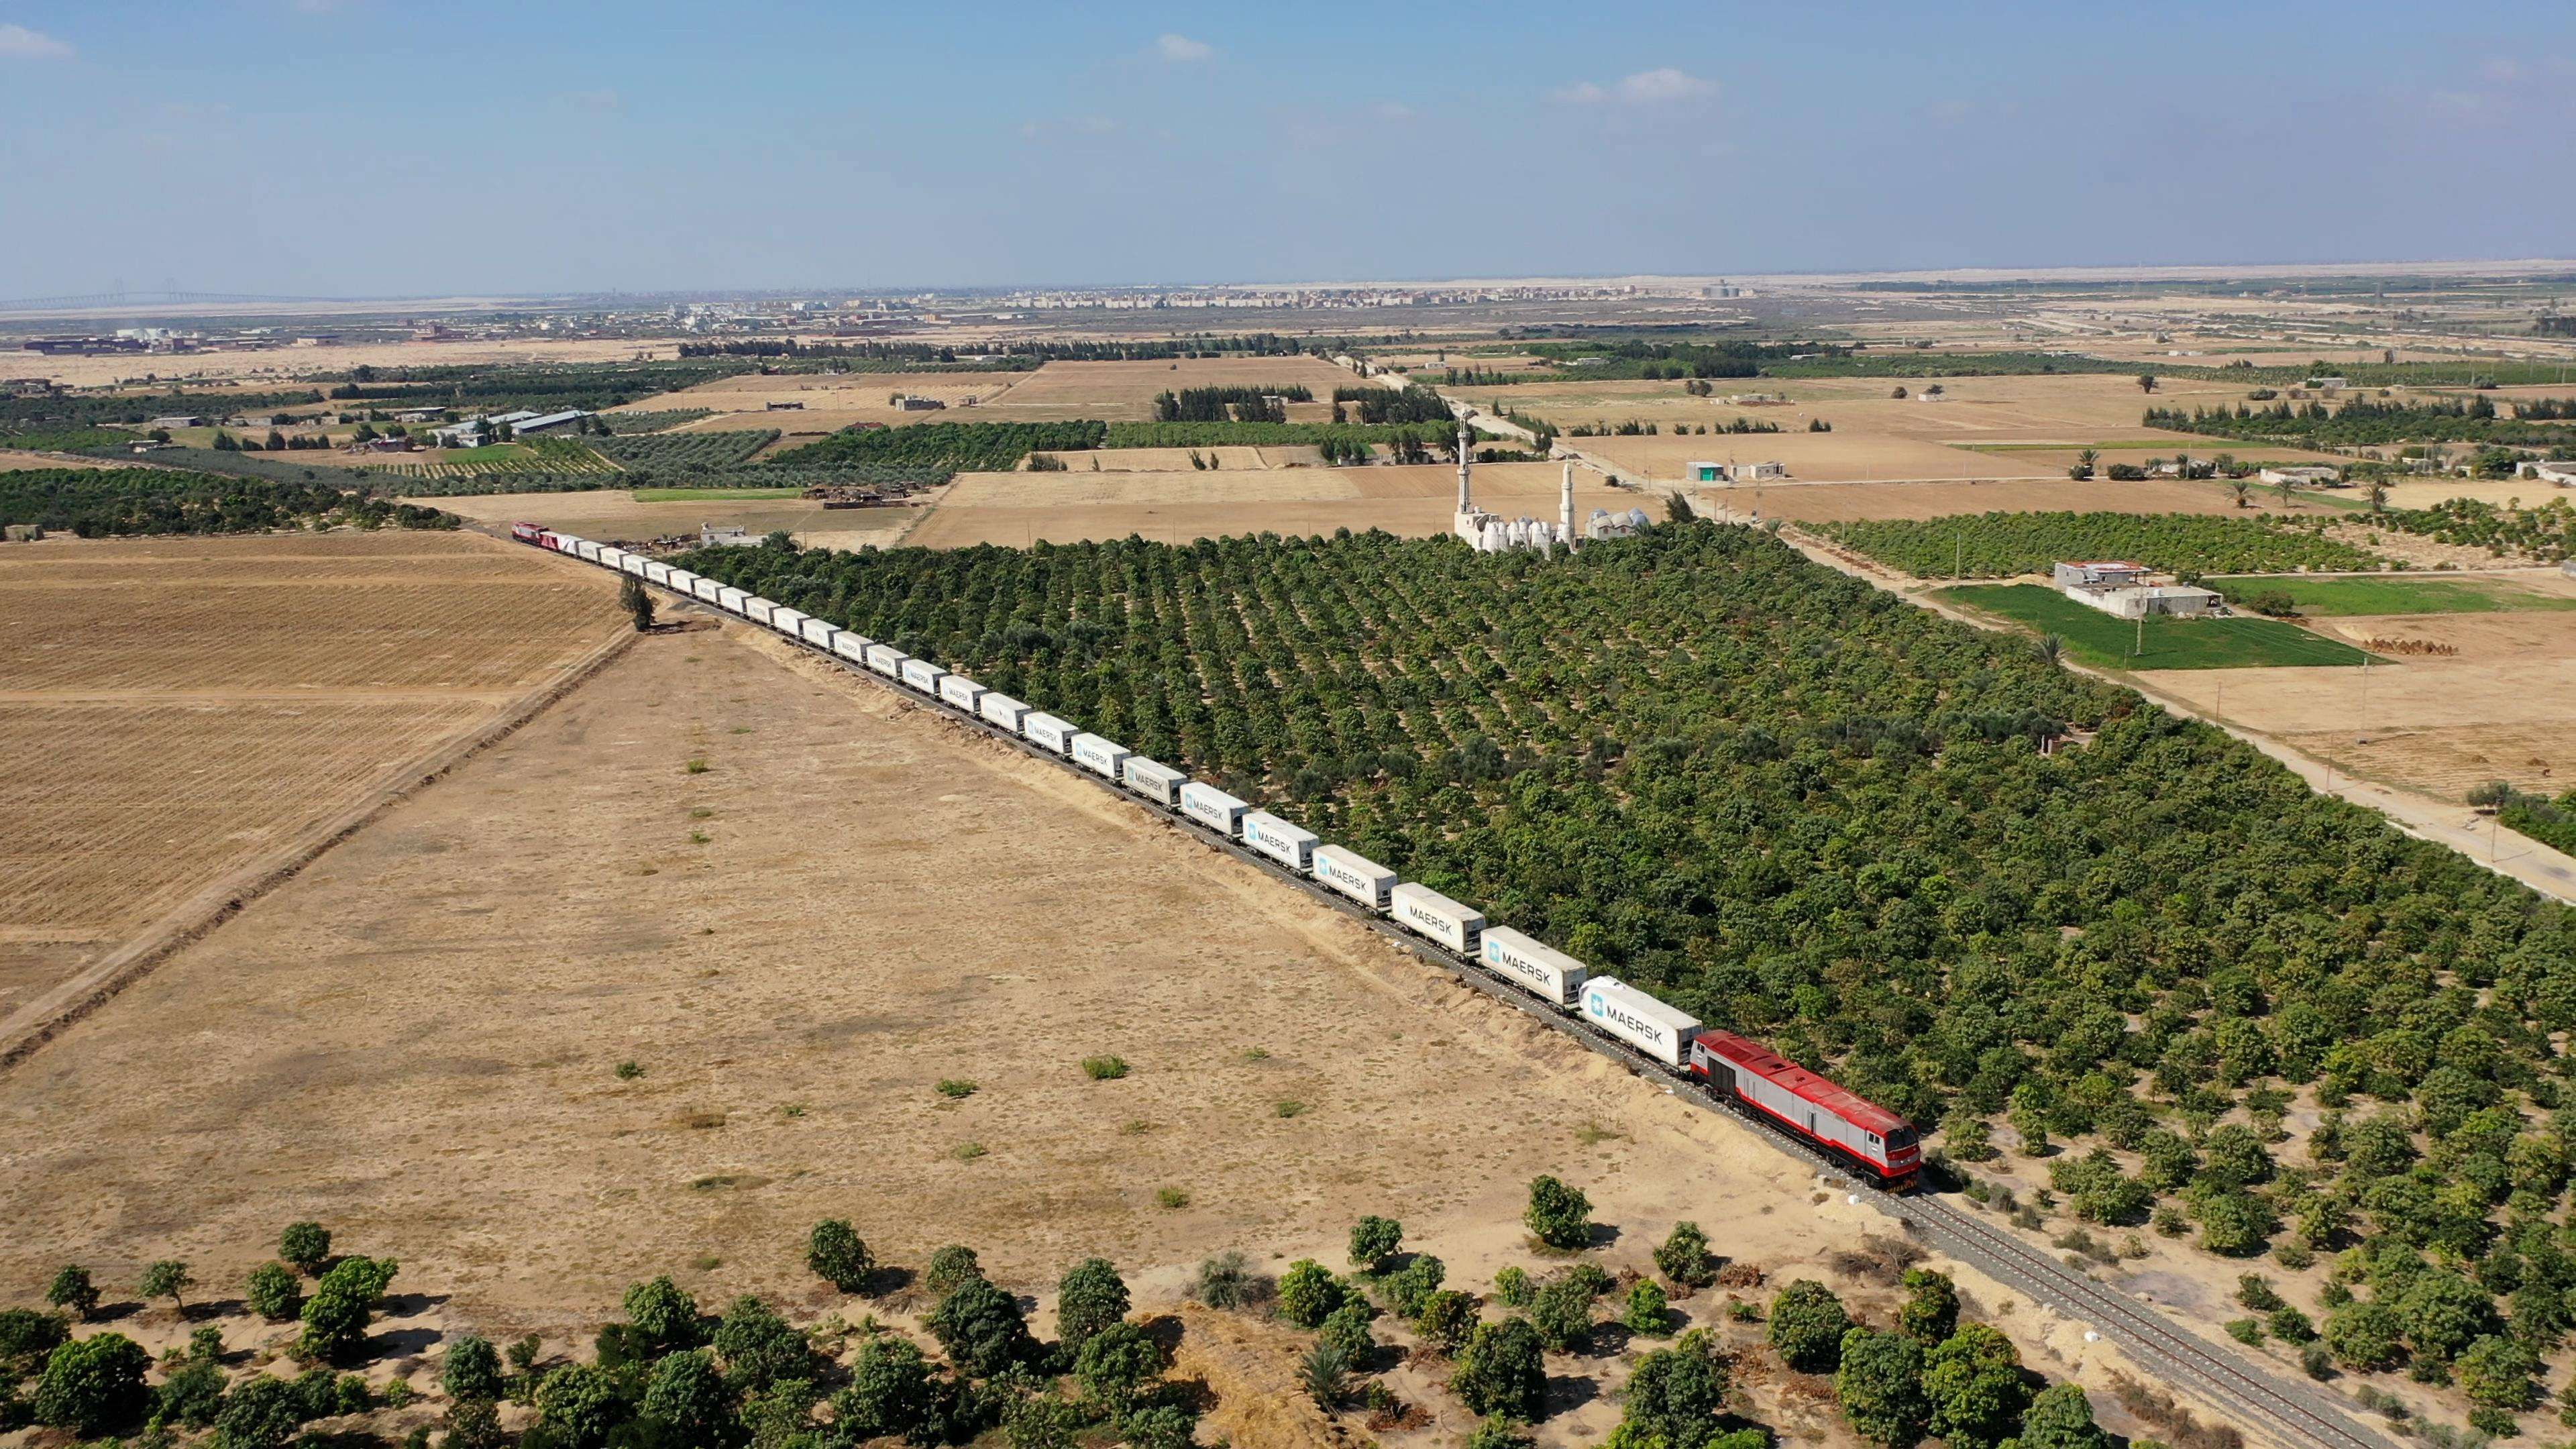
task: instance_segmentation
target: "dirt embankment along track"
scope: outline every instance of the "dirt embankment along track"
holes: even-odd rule
[[[479,537],[379,534],[36,545],[0,560],[1,745],[21,764],[0,781],[0,809],[19,822],[0,858],[0,1063],[11,1062],[180,945],[311,859],[383,805],[525,719],[621,645],[610,580],[575,577]]]

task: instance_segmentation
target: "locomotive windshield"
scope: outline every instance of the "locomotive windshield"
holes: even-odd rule
[[[1917,1141],[1917,1134],[1909,1127],[1900,1127],[1888,1133],[1887,1146],[1892,1151],[1914,1146]]]

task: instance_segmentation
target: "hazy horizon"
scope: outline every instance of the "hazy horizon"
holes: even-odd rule
[[[448,7],[426,14],[379,0],[248,0],[184,12],[143,4],[0,3],[0,183],[39,223],[0,236],[0,298],[154,289],[349,299],[637,292],[1369,281],[1987,269],[2343,265],[2546,257],[2566,250],[2576,202],[2533,170],[2576,143],[2576,10],[2517,2],[2480,12],[2477,34],[2425,34],[2395,5],[2165,6],[2150,19],[1997,3],[1816,18],[1749,7],[1614,5],[1578,29],[1557,9],[1495,5],[1435,13],[1331,5],[1257,16],[1162,6],[1098,15],[1008,4],[953,17],[815,6]]]

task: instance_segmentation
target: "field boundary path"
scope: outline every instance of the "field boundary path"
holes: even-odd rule
[[[2389,1441],[2354,1422],[2343,1405],[2320,1389],[2285,1379],[2171,1321],[2155,1308],[2058,1261],[2013,1233],[1979,1218],[1973,1210],[1927,1193],[1899,1198],[1853,1178],[1845,1167],[1754,1122],[1701,1085],[1673,1077],[1651,1058],[1563,1013],[1545,1010],[1528,994],[1312,880],[1293,873],[1238,841],[1220,839],[1202,829],[1193,837],[1360,924],[1466,987],[1544,1024],[1693,1104],[1745,1121],[1760,1140],[1815,1163],[1824,1174],[1843,1182],[1855,1201],[1874,1205],[1905,1230],[2099,1333],[2177,1390],[2285,1449],[2394,1449]],[[1149,803],[1075,763],[983,720],[948,709],[940,716],[1074,776],[1124,802],[1151,810]],[[809,643],[780,641],[918,707],[923,697],[880,675]],[[713,613],[694,597],[651,585],[691,609]]]
[[[77,975],[36,996],[0,1022],[0,1072],[6,1072],[187,945],[199,939],[256,900],[299,874],[303,868],[393,806],[510,734],[621,655],[638,635],[622,628],[549,679],[518,696],[508,707],[468,734],[386,772],[364,797],[294,836],[271,851],[209,883]]]

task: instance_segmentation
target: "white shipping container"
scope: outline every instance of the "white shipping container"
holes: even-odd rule
[[[602,545],[599,550],[597,561],[605,567],[622,571],[626,555],[623,551],[607,545]]]
[[[1392,890],[1398,882],[1397,874],[1337,845],[1321,845],[1314,850],[1312,868],[1315,879],[1332,889],[1380,912],[1388,909]]]
[[[986,693],[983,687],[960,675],[949,673],[938,682],[939,697],[945,702],[970,714],[977,713],[980,697]]]
[[[641,556],[629,553],[621,556],[619,563],[620,570],[629,575],[641,577],[646,573],[646,561]]]
[[[719,585],[717,601],[719,606],[728,611],[739,615],[744,612],[746,602],[750,597],[747,592],[733,586]]]
[[[809,617],[802,612],[786,606],[773,606],[769,623],[772,628],[791,638],[801,638],[801,628],[804,621]]]
[[[1230,838],[1240,838],[1241,823],[1250,808],[1246,802],[1210,784],[1192,781],[1181,786],[1180,805],[1184,814]]]
[[[1021,732],[1024,721],[1031,712],[1028,706],[1008,696],[995,691],[986,691],[978,702],[978,711],[986,721],[1016,733]]]
[[[1123,770],[1124,781],[1128,788],[1167,808],[1178,808],[1181,793],[1190,778],[1183,772],[1142,756],[1132,755],[1126,760]]]
[[[894,677],[898,675],[902,662],[908,657],[889,644],[871,644],[865,651],[865,662],[870,669],[885,676]]]
[[[1612,977],[1605,976],[1588,979],[1581,989],[1581,1014],[1605,1032],[1632,1045],[1666,1065],[1678,1067],[1684,1062],[1692,1034],[1702,1025],[1698,1019]]]
[[[1320,839],[1316,835],[1267,812],[1255,810],[1245,814],[1241,821],[1242,840],[1251,848],[1284,864],[1301,874],[1311,873],[1314,848]]]
[[[1464,954],[1476,954],[1484,921],[1481,914],[1420,884],[1406,883],[1394,887],[1390,894],[1390,914],[1397,923]]]
[[[643,561],[642,572],[648,582],[659,584],[668,584],[671,571],[668,566],[652,560]]]
[[[1070,743],[1071,755],[1078,764],[1113,781],[1120,779],[1123,764],[1132,753],[1123,747],[1094,734],[1085,733],[1074,736]]]
[[[1571,957],[1511,928],[1489,926],[1482,932],[1481,959],[1488,970],[1560,1006],[1574,1007],[1589,969]]]
[[[841,630],[833,637],[832,646],[835,653],[854,663],[865,664],[865,651],[873,642],[865,636],[846,630]]]
[[[770,623],[772,611],[778,607],[763,597],[746,595],[742,611],[745,617],[756,623],[766,626]]]
[[[722,586],[712,579],[701,576],[694,580],[691,589],[695,596],[705,602],[714,603],[719,601]]]
[[[948,673],[943,668],[916,658],[907,658],[900,663],[898,673],[902,683],[924,693],[935,693],[940,680]]]
[[[808,616],[800,625],[800,633],[805,642],[824,648],[831,648],[841,630],[825,621]]]
[[[598,562],[601,555],[601,546],[589,540],[575,540],[574,552],[585,561]]]
[[[1060,755],[1068,752],[1072,736],[1079,732],[1070,723],[1050,714],[1032,711],[1023,717],[1020,727],[1022,735],[1031,742]]]

